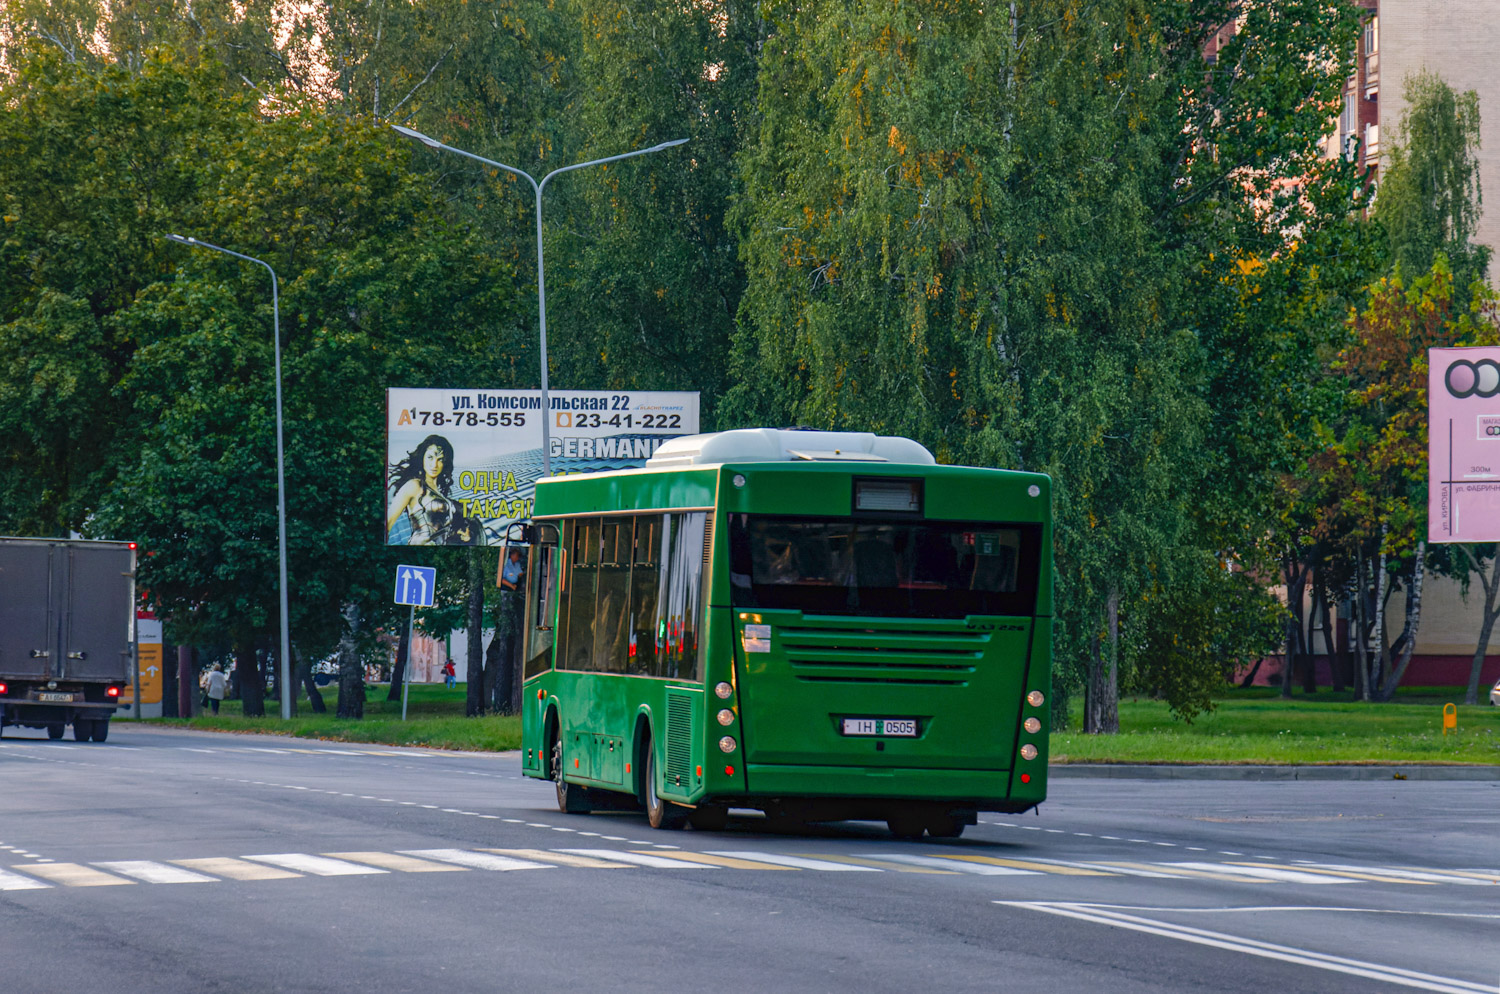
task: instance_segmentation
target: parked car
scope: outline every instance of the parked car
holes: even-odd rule
[[[1490,697],[1491,703],[1497,706],[1500,706],[1500,682],[1498,680],[1490,692]]]

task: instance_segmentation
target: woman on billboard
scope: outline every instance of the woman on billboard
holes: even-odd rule
[[[408,545],[478,545],[479,523],[462,515],[457,501],[450,496],[453,480],[454,449],[444,436],[434,434],[427,437],[403,460],[390,468],[387,484],[394,492],[388,507],[387,535],[404,512],[411,527]]]

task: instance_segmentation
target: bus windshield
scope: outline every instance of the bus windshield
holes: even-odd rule
[[[807,614],[899,617],[960,618],[972,615],[1027,616],[1035,611],[1041,531],[1040,525],[859,518],[838,519],[734,514],[730,518],[732,604],[739,609],[798,609]]]

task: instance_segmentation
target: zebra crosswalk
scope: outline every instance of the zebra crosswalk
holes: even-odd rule
[[[504,872],[549,869],[725,870],[788,872],[882,872],[1001,877],[1143,877],[1174,881],[1199,880],[1256,885],[1352,885],[1376,883],[1399,886],[1500,886],[1500,871],[1367,866],[1310,862],[1156,862],[1117,860],[1084,861],[1041,858],[1014,859],[964,851],[870,852],[858,855],[737,850],[702,851],[587,848],[430,848],[390,851],[287,852],[158,860],[111,860],[82,863],[43,861],[0,867],[0,891],[14,891],[137,885],[198,884],[303,878],[453,872]]]

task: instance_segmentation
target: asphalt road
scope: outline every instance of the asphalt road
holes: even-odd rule
[[[981,992],[1500,992],[1500,782],[1268,782],[1055,780],[1040,815],[987,815],[960,840],[920,843],[894,841],[879,824],[852,823],[774,834],[756,817],[735,818],[725,832],[652,832],[641,814],[560,815],[548,784],[521,779],[518,758],[115,726],[108,744],[57,743],[9,728],[0,744],[0,990],[10,994],[216,992],[712,991]]]

